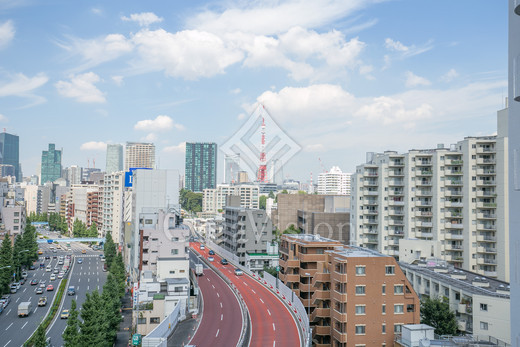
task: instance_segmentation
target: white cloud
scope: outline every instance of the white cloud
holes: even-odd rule
[[[44,73],[40,73],[35,76],[31,78],[19,73],[12,77],[11,81],[6,82],[0,81],[0,97],[7,96],[32,96],[31,92],[36,89],[47,83],[48,77]]]
[[[419,46],[413,45],[407,46],[399,41],[394,40],[390,38],[385,38],[385,48],[395,54],[384,56],[385,66],[382,68],[385,69],[391,64],[392,58],[404,59],[421,54],[433,49],[433,43],[431,40]]]
[[[99,8],[91,8],[91,12],[94,14],[99,15],[103,14],[103,10]]]
[[[154,120],[150,119],[138,121],[134,126],[135,130],[151,132],[162,132],[167,131],[174,128],[178,130],[185,130],[184,126],[180,124],[175,123],[171,117],[164,115],[159,115]]]
[[[407,47],[400,42],[399,41],[395,41],[389,38],[386,38],[385,41],[385,47],[389,50],[397,51],[402,52],[407,52],[410,50],[409,47]]]
[[[431,117],[433,109],[431,105],[425,103],[415,107],[411,107],[404,102],[404,100],[393,97],[382,96],[373,99],[371,103],[363,106],[355,112],[355,116],[362,117],[372,122],[376,122],[385,125],[396,123],[401,123],[407,128],[411,128],[415,125],[415,121]]]
[[[141,141],[146,142],[153,142],[157,140],[158,138],[158,136],[157,135],[153,133],[150,133],[145,136],[146,137],[141,138]]]
[[[0,122],[8,122],[8,118],[5,116],[1,114],[0,115]]]
[[[122,76],[113,76],[111,77],[114,82],[117,86],[121,86],[123,83],[124,77]]]
[[[233,89],[229,92],[232,94],[239,94],[241,93],[241,89],[240,88],[237,88]]]
[[[77,102],[92,103],[104,103],[106,100],[104,95],[94,84],[100,82],[100,77],[96,74],[92,72],[70,76],[70,82],[62,81],[58,81],[55,86],[60,95],[70,98],[74,98]]]
[[[182,142],[177,145],[165,147],[163,150],[166,153],[175,153],[184,154],[185,152],[186,146],[186,142]]]
[[[92,151],[90,150],[97,151],[102,151],[106,150],[107,143],[103,142],[90,141],[90,142],[83,143],[80,147],[80,150],[85,151]]]
[[[406,77],[406,81],[405,83],[406,87],[411,88],[419,86],[427,86],[431,85],[431,82],[425,78],[416,75],[410,71],[405,72]]]
[[[158,16],[151,12],[145,12],[141,13],[131,14],[130,17],[123,16],[120,18],[124,21],[131,21],[136,22],[142,27],[146,27],[154,23],[159,23],[163,21],[163,18],[158,17]]]
[[[238,120],[242,120],[245,119],[246,115],[244,113],[240,113],[237,117]]]
[[[13,24],[11,20],[9,20],[3,23],[0,23],[0,49],[8,45],[14,37],[15,33],[15,29]]]
[[[161,29],[153,31],[145,30],[139,31],[133,38],[133,42],[137,45],[139,54],[142,59],[143,68],[155,70],[164,70],[167,75],[192,80],[202,77],[210,77],[224,72],[225,68],[242,60],[243,54],[238,48],[229,46],[219,37],[211,33],[193,30],[181,31],[173,34]]]
[[[442,76],[441,76],[440,80],[444,82],[450,82],[459,76],[459,75],[456,70],[452,68],[447,73]]]

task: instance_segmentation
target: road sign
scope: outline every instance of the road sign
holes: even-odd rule
[[[132,345],[135,346],[139,346],[141,343],[141,338],[142,338],[141,334],[134,334],[132,340]]]
[[[276,266],[276,268],[275,268],[278,273],[280,270],[280,266],[278,266],[280,265]]]

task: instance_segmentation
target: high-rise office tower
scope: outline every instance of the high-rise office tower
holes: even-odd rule
[[[329,172],[324,172],[319,174],[318,179],[318,194],[333,195],[351,195],[351,173],[343,173],[339,167],[333,166]]]
[[[62,150],[55,150],[55,144],[49,144],[49,147],[47,151],[42,151],[41,170],[41,179],[40,183],[44,184],[47,182],[53,182],[57,179],[61,177],[61,173],[62,167],[61,163],[62,155]]]
[[[217,152],[217,143],[186,143],[185,181],[185,189],[195,192],[201,192],[207,188],[216,188]]]
[[[127,171],[131,168],[146,168],[155,169],[155,147],[153,143],[146,143],[126,142],[125,167],[125,171]]]
[[[115,172],[122,171],[123,169],[123,146],[120,144],[107,144],[106,161],[106,168],[105,172],[108,174]]]
[[[16,181],[20,182],[22,177],[20,164],[19,161],[19,137],[5,132],[0,133],[0,164],[7,165],[12,165],[15,171]]]
[[[224,183],[230,184],[233,183],[237,183],[238,181],[238,173],[240,170],[240,154],[235,154],[237,155],[226,155],[225,158],[225,174]]]
[[[508,17],[509,27],[509,44],[508,75],[509,81],[508,98],[509,102],[508,109],[508,123],[509,145],[510,150],[508,154],[510,164],[509,169],[509,201],[510,221],[509,238],[509,251],[511,263],[511,270],[510,274],[511,286],[511,342],[512,346],[516,347],[520,346],[520,310],[517,309],[520,307],[520,232],[517,231],[520,224],[520,201],[520,42],[517,37],[520,33],[520,1],[514,1],[508,1],[509,5]]]

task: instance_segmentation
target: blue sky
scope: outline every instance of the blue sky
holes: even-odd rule
[[[390,150],[405,151],[412,148],[434,148],[438,143],[451,144],[467,136],[489,135],[496,132],[496,111],[503,108],[507,89],[507,1],[444,0],[433,2],[416,0],[377,1],[373,0],[211,1],[62,1],[0,0],[0,127],[20,136],[20,154],[24,176],[36,174],[42,151],[50,141],[63,150],[63,164],[86,166],[95,159],[96,167],[105,168],[105,144],[132,141],[150,141],[155,143],[159,168],[184,169],[184,141],[226,142],[244,124],[258,102],[262,102],[278,125],[303,149],[286,164],[284,174],[305,181],[321,172],[319,157],[327,168],[335,164],[345,171],[352,171],[365,160],[365,152]]]

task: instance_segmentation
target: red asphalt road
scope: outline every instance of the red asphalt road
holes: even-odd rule
[[[251,319],[251,335],[250,346],[258,347],[274,346],[301,346],[299,335],[295,320],[284,304],[271,292],[256,280],[246,275],[240,276],[234,275],[234,268],[231,264],[225,266],[219,263],[221,259],[218,255],[214,255],[214,265],[226,276],[227,276],[240,292],[248,308]],[[204,251],[201,251],[197,243],[194,247],[199,253],[203,252],[206,259],[209,255],[207,246]]]
[[[223,346],[225,347],[236,346],[239,340],[242,326],[242,316],[239,304],[234,294],[225,282],[216,274],[210,269],[204,269],[204,276],[199,276],[198,281],[203,297],[204,303],[202,319],[196,332],[190,343],[197,346]]]

